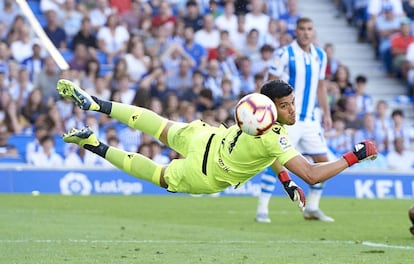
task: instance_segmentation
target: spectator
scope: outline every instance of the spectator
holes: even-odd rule
[[[286,0],[267,0],[266,3],[267,8],[267,12],[270,18],[277,20],[279,19],[282,14],[286,13],[287,9],[287,7]]]
[[[195,42],[198,43],[208,50],[214,48],[215,48],[219,45],[220,39],[220,34],[218,30],[214,28],[214,19],[212,15],[208,14],[203,17],[203,28],[195,32]]]
[[[387,102],[383,100],[379,100],[376,105],[375,114],[374,112],[376,120],[375,128],[376,130],[387,131],[391,126],[392,121],[388,114],[388,104]]]
[[[388,146],[388,151],[390,151],[394,150],[394,146],[393,142],[395,138],[400,137],[402,137],[404,142],[404,147],[408,149],[410,148],[410,144],[411,138],[410,128],[404,121],[404,114],[402,110],[400,109],[394,109],[391,114],[392,122],[390,127],[388,128],[387,133],[387,141],[386,146]]]
[[[368,113],[372,113],[374,110],[372,97],[368,94],[366,92],[367,82],[367,78],[363,75],[357,75],[355,79],[354,92],[357,101],[357,105],[358,113],[363,114]]]
[[[158,11],[158,12],[152,19],[152,27],[158,27],[162,25],[169,24],[168,26],[172,28],[174,28],[175,27],[177,23],[177,19],[174,15],[171,7],[168,1],[164,0],[161,0],[159,4]]]
[[[114,13],[113,12],[109,5],[108,0],[96,0],[96,6],[89,12],[89,16],[93,32],[98,32],[99,29],[105,25],[110,14]]]
[[[77,10],[77,1],[75,0],[65,0],[62,6],[61,13],[59,18],[63,21],[63,28],[67,36],[67,43],[71,42],[73,38],[80,30],[83,18],[83,17],[82,13]]]
[[[129,77],[128,75],[124,75],[120,77],[119,82],[119,87],[118,92],[119,90],[120,94],[121,103],[127,104],[131,104],[135,96],[135,90],[133,86],[132,88],[130,81],[129,82]]]
[[[62,10],[64,5],[65,0],[40,0],[40,9],[42,13],[45,13],[51,10],[55,11],[58,14],[63,11]]]
[[[34,155],[34,153],[35,153],[41,149],[42,147],[40,143],[40,139],[47,135],[48,135],[48,130],[46,126],[42,124],[34,126],[34,136],[33,140],[29,141],[26,146],[25,149],[25,160],[28,161],[30,157]]]
[[[73,58],[68,62],[70,69],[77,72],[82,73],[85,71],[89,58],[88,50],[86,45],[82,43],[77,43],[75,47],[74,54]]]
[[[326,53],[327,57],[327,61],[326,74],[325,72],[326,79],[331,80],[332,80],[338,68],[341,63],[335,56],[334,45],[331,43],[326,43],[324,46],[324,50]]]
[[[208,70],[204,85],[207,88],[212,91],[212,96],[214,100],[218,100],[221,95],[221,82],[223,77],[221,72],[220,69],[219,63],[218,61],[213,59],[208,62],[208,65],[207,70]]]
[[[371,0],[368,2],[367,11],[368,20],[367,23],[367,32],[368,40],[372,43],[375,50],[377,50],[378,46],[377,33],[376,24],[378,20],[379,16],[380,16],[384,13],[385,9],[392,9],[397,17],[401,17],[403,14],[402,1],[398,0],[380,1],[382,0]]]
[[[357,109],[357,101],[355,96],[349,96],[345,98],[345,108],[344,112],[339,113],[345,118],[345,129],[349,129],[353,132],[354,132],[359,129],[363,126],[363,121],[362,117],[358,114]]]
[[[376,146],[378,151],[382,153],[385,153],[386,139],[386,131],[380,130],[375,129],[375,125],[376,121],[375,116],[373,113],[366,113],[363,118],[363,126],[355,131],[353,140],[353,144],[357,143],[355,142],[361,142],[357,140],[365,139],[370,140],[375,143]]]
[[[95,89],[95,82],[98,77],[100,77],[104,78],[104,82],[106,77],[107,76],[100,76],[100,65],[98,60],[94,58],[89,58],[91,59],[88,59],[85,66],[85,70],[81,78],[80,82],[80,86],[83,87],[88,90],[89,89]]]
[[[27,24],[23,24],[17,33],[17,39],[11,42],[10,48],[12,57],[18,62],[22,64],[23,60],[33,55],[33,39],[30,28]]]
[[[167,49],[162,53],[160,58],[163,64],[164,69],[167,71],[167,75],[171,75],[178,67],[181,61],[185,59],[189,65],[190,68],[193,68],[195,66],[195,62],[191,56],[184,49],[181,44],[177,43],[171,43]]]
[[[13,22],[18,15],[20,15],[20,11],[18,6],[15,0],[4,0],[2,1],[3,5],[0,9],[0,20],[5,23],[6,27],[7,25],[6,31],[7,31],[11,28],[9,28],[13,23]]]
[[[24,59],[21,63],[29,71],[30,79],[33,83],[35,77],[42,69],[44,65],[44,59],[41,54],[42,48],[41,49],[41,44],[39,39],[33,39],[32,42],[32,54],[31,56]]]
[[[51,56],[47,56],[44,61],[44,66],[40,72],[35,76],[34,82],[34,86],[41,91],[43,100],[46,101],[50,100],[55,101],[58,99],[58,95],[56,92],[56,85],[59,78],[59,71],[55,62]]]
[[[332,81],[334,85],[338,86],[339,92],[340,90],[341,95],[350,95],[354,93],[354,89],[352,83],[350,79],[350,74],[349,69],[347,66],[343,65],[339,65],[334,75],[333,76]]]
[[[183,19],[185,26],[186,27],[192,27],[195,33],[203,28],[203,17],[200,13],[200,9],[196,0],[189,0],[186,2],[186,6],[184,14],[182,19]]]
[[[269,45],[274,49],[275,49],[279,48],[280,44],[280,36],[282,32],[281,31],[278,24],[278,21],[274,19],[270,19],[269,22],[267,31],[263,37],[262,35],[259,41],[260,45]]]
[[[286,28],[287,33],[289,33],[293,38],[295,35],[296,23],[297,21],[301,16],[298,11],[297,5],[297,0],[287,0],[287,12],[283,14],[280,15],[279,20],[281,25],[279,26],[282,28]]]
[[[169,163],[170,161],[169,157],[167,156],[162,153],[162,145],[157,141],[153,140],[150,144],[151,150],[151,155],[152,153],[151,159],[155,162],[160,163],[158,164],[163,164],[165,165]]]
[[[28,71],[25,67],[21,67],[18,72],[17,83],[16,90],[16,94],[12,95],[13,98],[16,102],[18,109],[19,109],[26,104],[27,99],[30,93],[34,88],[33,84],[30,80],[29,72]]]
[[[124,147],[126,151],[135,152],[140,144],[141,144],[141,131],[139,131],[130,127],[125,127],[120,130],[119,135],[120,142]]]
[[[407,74],[406,78],[408,85],[408,93],[407,91],[408,96],[410,96],[414,97],[414,43],[411,43],[407,48],[406,59],[405,57],[406,62]]]
[[[71,115],[64,121],[65,131],[68,131],[73,128],[82,126],[81,127],[85,126],[85,115],[83,111],[81,109],[80,112],[78,107],[74,107],[73,106]]]
[[[61,135],[66,132],[65,126],[59,112],[57,107],[56,104],[51,104],[48,108],[46,113],[42,114],[37,118],[36,123],[37,124],[44,124],[48,129],[50,135]]]
[[[9,30],[7,31],[6,40],[7,44],[11,45],[10,44],[18,39],[18,36],[19,32],[23,25],[27,24],[23,15],[20,14],[16,16],[11,24],[9,24]]]
[[[119,90],[119,83],[121,79],[124,75],[128,75],[127,63],[126,62],[125,58],[119,58],[115,64],[114,69],[112,74],[108,74],[106,77],[109,81],[109,86],[111,90],[112,91]]]
[[[126,55],[124,57],[126,62],[127,68],[127,72],[131,81],[136,82],[140,81],[143,76],[148,73],[149,68],[151,63],[150,61],[150,57],[145,54],[143,41],[139,40],[135,42],[130,41],[128,46]]]
[[[221,31],[225,30],[225,31],[229,32],[230,36],[236,34],[238,25],[236,13],[235,15],[234,1],[225,1],[224,13],[215,18],[215,24],[217,28]]]
[[[101,76],[97,76],[94,80],[94,82],[93,87],[85,89],[88,93],[99,98],[104,98],[104,100],[109,100],[110,98],[111,93],[110,89],[107,84],[106,80]]]
[[[231,111],[234,107],[236,104],[238,100],[238,94],[235,94],[232,85],[232,81],[231,79],[223,78],[221,84],[221,92],[222,94],[215,104],[227,110],[227,111]]]
[[[206,68],[207,58],[207,53],[204,47],[194,41],[194,30],[191,26],[186,26],[184,29],[184,40],[183,47],[185,52],[190,55],[195,62],[195,66],[194,68],[200,69],[202,70]]]
[[[260,54],[259,37],[259,33],[256,29],[252,29],[247,34],[244,46],[241,50],[241,53],[249,57],[253,64],[255,61],[259,60],[261,55]]]
[[[56,153],[55,148],[55,142],[54,138],[50,135],[45,135],[40,139],[40,143],[41,147],[35,152],[31,155],[29,156],[28,163],[35,166],[40,167],[55,167],[55,168],[63,165],[63,159],[60,155]]]
[[[128,41],[130,36],[125,26],[119,24],[118,15],[114,14],[109,15],[106,23],[104,27],[99,28],[97,35],[98,46],[99,50],[105,54],[107,58],[107,62],[110,64],[114,63],[115,59],[123,55],[126,50]]]
[[[71,147],[64,160],[64,166],[70,168],[79,168],[92,167],[96,167],[102,164],[101,158],[99,156],[95,155],[91,155],[91,153],[82,148],[80,148],[76,146],[71,146]]]
[[[332,127],[329,131],[323,132],[326,139],[329,150],[337,157],[341,157],[345,153],[353,146],[352,134],[352,130],[345,130],[345,119],[338,115],[333,115],[333,123]]]
[[[16,158],[19,157],[19,153],[15,145],[9,143],[9,135],[10,137],[9,130],[8,132],[6,126],[0,125],[0,158],[8,157],[12,158]]]
[[[272,62],[274,49],[273,46],[269,45],[270,44],[266,44],[260,47],[260,56],[257,60],[253,61],[252,69],[252,73],[254,74],[259,72],[263,73],[263,74],[267,72]]]
[[[230,35],[231,42],[233,43],[236,50],[242,50],[246,41],[247,35],[247,33],[245,25],[245,15],[239,14],[237,17],[237,30],[235,33],[231,34]]]
[[[390,47],[392,59],[392,71],[395,76],[403,78],[406,78],[407,74],[407,68],[406,57],[407,51],[409,44],[414,43],[414,36],[411,31],[411,20],[408,18],[402,18],[400,23],[401,23],[399,32],[391,35],[390,40]]]
[[[140,25],[143,20],[143,18],[148,17],[150,17],[152,13],[152,9],[148,2],[141,1],[137,0],[132,0],[131,3],[130,10],[125,11],[121,14],[120,19],[121,23],[125,24],[127,28],[128,32],[134,33],[138,33],[140,29]]]
[[[234,95],[239,96],[241,94],[245,95],[254,92],[255,88],[255,83],[254,78],[252,74],[253,71],[254,72],[253,68],[256,66],[252,66],[252,63],[248,56],[242,56],[238,61],[239,77],[240,86],[239,93],[238,93]],[[260,69],[260,67],[259,67],[255,69]],[[258,72],[262,74],[264,73],[262,72]]]
[[[387,159],[388,166],[390,169],[397,170],[410,170],[414,168],[414,152],[407,150],[404,144],[405,139],[402,137],[396,137],[393,141],[393,146],[394,144],[393,150],[388,153],[386,157]]]
[[[86,45],[91,56],[95,56],[96,52],[95,52],[98,47],[97,44],[97,40],[92,28],[91,21],[89,17],[83,17],[79,31],[76,34],[73,38],[72,43],[72,48],[76,47],[77,44],[82,43]]]
[[[59,22],[57,14],[55,10],[51,9],[49,9],[45,14],[47,22],[43,29],[46,34],[55,46],[57,49],[64,50],[67,48],[67,37],[66,33],[63,28],[59,26]]]
[[[27,103],[23,106],[22,111],[23,116],[33,125],[34,125],[39,116],[46,112],[47,108],[45,103],[43,102],[42,98],[42,94],[40,90],[38,89],[33,89],[29,94],[28,96]]]
[[[182,59],[179,63],[178,67],[174,68],[167,78],[167,83],[168,89],[173,91],[178,95],[182,96],[181,95],[191,88],[192,84],[192,75],[191,66],[190,62],[186,59]]]
[[[249,32],[254,29],[257,31],[259,36],[261,37],[265,35],[268,29],[269,22],[270,18],[267,14],[263,13],[264,9],[264,4],[263,0],[252,0],[250,4],[250,10],[251,11],[246,14],[245,27],[246,31]]]
[[[384,13],[379,16],[376,22],[376,30],[378,33],[379,37],[378,52],[386,70],[387,76],[392,76],[392,66],[391,43],[391,35],[398,32],[400,29],[400,19],[394,12],[392,5],[385,5],[383,9]]]
[[[199,94],[204,87],[204,81],[205,79],[203,73],[199,70],[195,70],[192,74],[192,84],[191,89],[188,89],[182,94],[181,99],[188,102],[191,102],[191,105],[195,103],[197,99]]]

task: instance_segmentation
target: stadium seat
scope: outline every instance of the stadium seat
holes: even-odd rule
[[[27,144],[33,140],[34,140],[34,136],[24,135],[11,135],[9,138],[8,142],[16,147],[20,155],[20,156],[25,157],[26,155],[26,148]]]
[[[28,0],[27,2],[28,4],[35,16],[42,14],[42,12],[40,8],[40,1],[32,0]]]
[[[20,157],[3,157],[1,158],[0,159],[0,164],[25,164],[26,162],[24,158]]]
[[[100,70],[99,74],[104,77],[113,71],[113,67],[114,68],[112,64],[101,64],[100,66]]]
[[[62,55],[66,62],[68,62],[74,57],[74,53],[71,50],[67,49],[65,50],[60,50],[61,55]]]
[[[99,62],[101,64],[105,64],[109,63],[107,61],[107,55],[103,52],[99,50],[97,50],[96,53],[96,58]]]
[[[38,15],[36,15],[36,17],[42,27],[45,27],[47,24],[47,20],[45,16],[46,15],[40,14]]]

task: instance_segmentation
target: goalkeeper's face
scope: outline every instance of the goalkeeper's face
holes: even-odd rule
[[[278,116],[277,120],[280,124],[291,125],[295,124],[296,120],[295,103],[295,97],[293,93],[289,95],[281,98],[275,98],[274,102],[276,106],[277,110]]]

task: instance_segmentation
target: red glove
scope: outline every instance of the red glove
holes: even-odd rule
[[[359,143],[354,146],[353,151],[351,151],[343,155],[344,158],[347,162],[349,167],[356,163],[369,159],[373,160],[376,159],[377,155],[377,150],[374,143],[372,141],[366,140],[364,141]]]
[[[285,191],[288,195],[292,201],[298,201],[298,207],[303,211],[305,207],[306,203],[306,199],[305,195],[303,191],[295,182],[291,180],[289,175],[287,171],[283,171],[279,173],[278,177],[281,182],[283,186]]]

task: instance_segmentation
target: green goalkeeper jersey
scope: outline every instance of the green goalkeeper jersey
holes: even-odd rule
[[[218,128],[211,143],[212,152],[207,161],[208,175],[213,175],[217,180],[226,182],[232,185],[237,185],[242,184],[277,160],[283,165],[288,161],[299,154],[299,153],[293,146],[288,137],[285,127],[279,124],[275,124],[270,131],[260,136],[252,136],[242,132],[237,125],[231,127],[226,129],[222,128]]]

